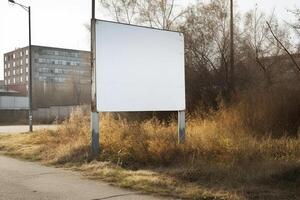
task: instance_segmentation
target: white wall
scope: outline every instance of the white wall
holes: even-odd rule
[[[29,105],[29,102],[28,97],[9,96],[8,96],[0,96],[0,110],[3,109],[10,109],[15,110],[24,109],[28,109]]]

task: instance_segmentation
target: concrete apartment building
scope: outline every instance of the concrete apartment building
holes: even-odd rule
[[[53,106],[64,106],[86,104],[90,102],[90,53],[86,51],[39,46],[32,46],[32,69],[33,77],[32,81],[33,87],[33,107],[37,108]],[[24,47],[4,54],[4,86],[10,90],[16,91],[23,96],[27,96],[28,92],[29,68],[29,47]]]

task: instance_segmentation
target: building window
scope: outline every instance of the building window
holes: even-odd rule
[[[22,75],[23,73],[23,69],[21,67],[20,72]]]
[[[6,57],[5,55],[4,60],[7,61],[7,56]]]
[[[15,53],[13,53],[13,59],[15,59]]]
[[[44,76],[40,76],[39,79],[41,81],[46,80],[48,78]]]
[[[8,68],[10,68],[10,63],[8,63]]]
[[[54,73],[62,74],[63,73],[63,69],[56,69],[58,68],[54,69]]]
[[[28,64],[28,58],[26,58],[26,64]]]
[[[28,55],[28,50],[27,51],[26,49],[25,54]]]
[[[23,55],[23,51],[21,51],[20,54],[21,58]]]
[[[14,60],[13,65],[14,68],[16,65]]]
[[[13,79],[13,83],[15,84],[16,83],[16,79],[14,77]]]
[[[28,72],[28,67],[26,67],[26,72]]]
[[[38,70],[39,72],[48,73],[52,71],[47,68],[39,68]]]
[[[5,70],[7,67],[7,65],[5,63],[4,66]]]
[[[57,82],[63,83],[62,82],[66,81],[66,79],[61,77],[55,77],[54,81],[55,80]]]
[[[7,85],[7,80],[5,80],[5,85]]]
[[[8,79],[8,84],[10,84],[10,79]]]
[[[28,81],[28,74],[26,77],[26,81]]]
[[[22,84],[23,80],[23,77],[20,77],[20,81]]]
[[[10,76],[10,71],[8,71],[8,76]]]
[[[7,74],[5,71],[5,76],[6,78]]]
[[[23,60],[20,60],[20,65],[23,65]]]
[[[14,69],[13,71],[13,75],[15,75],[16,74]]]

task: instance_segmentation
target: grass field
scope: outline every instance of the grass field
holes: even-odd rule
[[[44,164],[69,168],[80,171],[90,178],[103,180],[122,187],[130,188],[158,194],[186,199],[284,199],[300,199],[300,139],[284,137],[274,138],[266,135],[258,137],[237,124],[232,124],[233,119],[228,116],[209,117],[204,120],[196,117],[188,116],[187,125],[187,136],[186,143],[182,145],[177,144],[177,125],[175,120],[165,123],[153,119],[142,122],[130,122],[118,118],[114,118],[109,115],[103,115],[101,119],[101,153],[98,161],[92,161],[90,157],[90,147],[89,118],[78,109],[69,120],[65,121],[57,131],[36,132],[32,134],[27,134],[0,136],[0,149],[3,154],[32,161],[38,161]]]

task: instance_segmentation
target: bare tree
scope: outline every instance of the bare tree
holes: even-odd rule
[[[246,12],[244,27],[244,43],[246,51],[250,52],[248,55],[251,57],[248,57],[256,62],[256,66],[260,68],[264,75],[266,82],[266,87],[269,88],[273,83],[273,74],[274,66],[278,64],[278,57],[284,53],[280,45],[276,39],[272,35],[269,28],[271,27],[273,27],[273,29],[281,40],[287,45],[289,45],[289,33],[285,31],[283,27],[280,26],[277,19],[275,18],[274,13],[269,16],[255,8],[247,13]],[[266,21],[269,21],[269,27]],[[250,63],[249,59],[246,62]],[[268,60],[268,62],[265,61]]]
[[[109,12],[114,18],[117,22],[122,22],[131,24],[136,18],[136,16],[138,12],[138,0],[100,0],[100,5],[105,9],[109,11]]]
[[[230,40],[229,1],[221,0],[216,0],[206,4],[200,3],[193,9],[191,9],[189,17],[185,25],[190,29],[185,35],[192,35],[192,41],[198,43],[193,47],[195,56],[197,54],[201,56],[201,60],[209,64],[208,66],[214,70],[219,76],[218,81],[219,81],[218,85],[224,89],[222,89],[225,93],[229,93],[231,79],[233,77],[230,73]],[[237,16],[234,23],[238,23],[238,18]],[[236,29],[236,33],[239,33],[237,25]],[[236,34],[234,40],[239,35]]]
[[[202,99],[202,104],[210,104],[215,101],[216,97],[220,94],[224,97],[229,100],[232,93],[230,85],[232,77],[230,67],[230,38],[229,1],[221,0],[217,0],[207,3],[198,3],[190,7],[185,16],[185,20],[180,29],[185,35],[186,67],[188,80],[187,83],[192,83],[187,85],[188,94],[192,96],[191,99]],[[240,19],[237,12],[235,15],[235,23],[236,23],[234,39],[238,41],[240,36],[240,32],[238,24]],[[237,44],[235,48],[239,48]]]
[[[273,30],[269,22],[266,22],[268,27],[269,28],[271,33],[274,38],[285,52],[286,52],[295,66],[298,71],[299,73],[300,71],[300,67],[296,61],[294,57],[285,46],[276,35]]]
[[[300,9],[297,9],[293,10],[288,11],[294,15],[295,21],[293,22],[288,22],[288,23],[294,30],[298,36],[299,38],[300,36]]]
[[[119,22],[129,23],[129,24],[133,23],[153,27],[165,29],[172,29],[176,28],[176,22],[180,21],[181,17],[187,12],[180,6],[175,5],[175,0],[153,0],[149,1],[145,0],[100,0],[100,4],[104,9],[108,10],[115,20]]]
[[[173,29],[175,28],[177,24],[176,24],[186,12],[187,11],[180,6],[176,5],[174,0],[154,0],[148,1],[144,0],[140,0],[139,3],[140,18],[139,19],[140,23],[145,24],[149,26],[154,27],[165,29]]]

